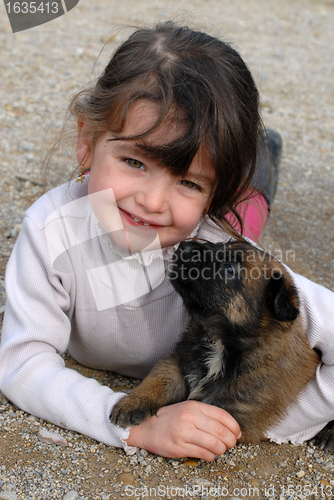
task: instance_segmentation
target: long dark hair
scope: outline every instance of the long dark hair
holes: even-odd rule
[[[228,213],[233,213],[242,229],[242,222],[237,209],[240,201],[249,195],[257,157],[257,146],[262,127],[259,111],[259,94],[251,74],[241,57],[230,45],[205,33],[178,26],[171,22],[165,22],[153,28],[138,28],[116,51],[94,86],[79,93],[73,99],[69,109],[75,117],[81,117],[88,122],[93,133],[92,148],[100,136],[108,131],[112,131],[116,139],[145,140],[167,117],[182,121],[183,134],[172,143],[154,147],[142,142],[146,152],[156,159],[174,175],[185,175],[201,145],[205,147],[205,158],[210,161],[216,173],[217,183],[207,213],[216,222],[220,222],[232,236],[238,237],[237,232],[225,218]],[[159,104],[160,114],[154,126],[140,135],[123,137],[122,132],[129,110],[137,99],[147,98]]]

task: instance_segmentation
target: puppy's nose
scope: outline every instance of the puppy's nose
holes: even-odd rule
[[[182,241],[179,246],[179,250],[183,252],[191,252],[192,248],[193,241]]]
[[[192,242],[190,241],[182,241],[179,246],[178,251],[178,253],[182,260],[185,259],[188,261],[191,259],[192,249]]]

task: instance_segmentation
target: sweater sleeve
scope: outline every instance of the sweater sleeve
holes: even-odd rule
[[[109,445],[125,447],[129,431],[110,424],[109,417],[112,407],[125,394],[113,392],[109,387],[100,385],[96,380],[87,378],[73,370],[66,367],[61,355],[67,348],[71,332],[71,316],[75,302],[75,285],[73,275],[56,273],[51,264],[44,230],[40,229],[30,218],[26,217],[9,261],[6,272],[6,283],[7,299],[0,351],[0,389],[14,404],[25,411],[65,428],[76,431]]]
[[[267,437],[279,444],[290,441],[295,444],[300,444],[316,435],[329,421],[334,420],[334,321],[333,317],[334,305],[334,293],[327,289],[310,281],[301,276],[292,273],[300,298],[300,310],[311,347],[317,349],[321,355],[321,362],[317,368],[315,379],[309,382],[296,401],[290,405],[285,416],[279,423],[268,430]]]

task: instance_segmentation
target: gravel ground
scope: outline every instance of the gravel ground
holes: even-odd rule
[[[333,105],[334,57],[334,0],[199,0],[180,2],[113,0],[82,0],[70,13],[49,23],[21,33],[12,34],[4,6],[0,5],[1,100],[0,115],[0,186],[1,190],[0,247],[0,314],[5,308],[4,269],[17,235],[26,209],[43,193],[40,156],[45,143],[44,130],[50,123],[50,116],[57,117],[50,130],[59,128],[59,112],[54,109],[90,79],[96,55],[110,30],[121,25],[146,23],[178,17],[222,34],[225,40],[233,42],[253,71],[261,92],[264,124],[280,131],[284,140],[284,156],[282,161],[280,183],[269,224],[263,239],[264,245],[286,261],[293,270],[333,290],[334,196],[334,112]],[[122,450],[115,450],[70,431],[65,431],[21,411],[0,395],[0,499],[54,499],[70,500],[126,498],[211,498],[215,497],[240,498],[332,498],[333,456],[316,449],[310,443],[298,447],[265,443],[260,446],[238,446],[210,464],[195,460],[165,460],[142,451],[133,457],[126,457]],[[85,369],[65,354],[67,365],[118,390],[130,390],[136,382],[114,374]],[[60,163],[65,167],[56,174],[49,173],[50,186],[69,176],[71,155],[65,151]],[[112,45],[119,42],[125,33],[116,31],[111,38]]]

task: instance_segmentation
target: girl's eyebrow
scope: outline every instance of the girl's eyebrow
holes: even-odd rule
[[[139,157],[155,157],[154,152],[154,146],[148,146],[153,150],[151,154],[146,151],[147,145],[146,143],[135,142],[133,141],[128,141],[120,139],[118,140],[109,139],[107,140],[114,143],[115,151],[117,154],[121,153],[124,155],[130,155],[135,157],[139,154]],[[206,175],[201,172],[192,172],[190,168],[185,175],[187,178],[192,179],[197,182],[206,184],[211,186],[215,183],[215,179],[210,175]],[[161,156],[161,145],[158,145],[157,147],[158,155],[156,156]]]
[[[139,144],[137,143],[120,140],[117,140],[109,139],[108,142],[113,142],[116,152],[120,151],[124,151],[135,154],[143,153],[143,151]]]

